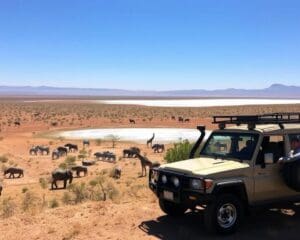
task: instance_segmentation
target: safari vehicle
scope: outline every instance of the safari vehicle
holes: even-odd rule
[[[284,165],[278,160],[289,153],[291,149],[290,140],[294,137],[300,137],[300,113],[276,113],[267,115],[233,116],[213,116],[213,123],[218,124],[220,129],[213,131],[205,143],[200,146],[205,134],[205,126],[197,126],[201,133],[190,154],[190,159],[163,165],[157,168],[150,169],[149,180],[149,186],[159,199],[160,208],[167,214],[171,216],[183,215],[189,209],[194,209],[199,206],[204,208],[204,224],[209,231],[224,233],[232,233],[238,228],[242,221],[243,217],[252,207],[264,205],[295,202],[300,200],[300,192],[289,186],[283,176]],[[285,174],[290,181],[297,181],[300,188],[300,169],[299,165],[300,161],[296,161],[296,168],[292,168],[292,174]],[[200,152],[200,157],[194,158],[196,151]]]

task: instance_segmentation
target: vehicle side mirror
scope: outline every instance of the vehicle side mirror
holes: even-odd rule
[[[264,156],[264,163],[267,164],[273,164],[274,162],[274,157],[273,153],[265,153]]]

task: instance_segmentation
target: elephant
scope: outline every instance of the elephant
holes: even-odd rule
[[[36,146],[32,147],[29,151],[30,155],[37,155],[39,153],[42,155],[44,155],[45,152],[47,156],[48,154],[49,156],[50,151],[49,147],[41,146]]]
[[[154,151],[154,153],[161,153],[165,151],[165,147],[164,144],[154,144],[152,148]]]
[[[69,184],[71,184],[73,179],[73,175],[71,170],[57,169],[52,172],[52,182],[51,189],[53,190],[55,185],[56,190],[58,188],[57,185],[57,181],[64,181],[64,186],[63,188],[65,189],[67,185],[67,181],[69,180]]]
[[[41,146],[37,146],[37,148],[41,155],[44,155],[45,152],[47,156],[48,154],[49,156],[50,150],[50,148],[49,147]]]
[[[104,151],[106,152],[97,152],[93,155],[98,159],[96,160],[105,160],[110,152],[108,151]]]
[[[63,155],[67,156],[68,152],[68,149],[65,147],[58,147],[57,149],[60,155],[61,156],[65,156]]]
[[[78,146],[74,144],[68,143],[69,144],[65,144],[64,147],[68,148],[69,152],[77,152],[78,150]]]
[[[127,157],[130,158],[135,158],[137,153],[140,153],[140,149],[136,147],[132,147],[129,149],[124,149],[123,152],[123,158]]]
[[[60,152],[58,150],[54,150],[52,153],[52,160],[58,159],[60,156]]]
[[[90,141],[88,140],[83,140],[83,144],[84,148],[86,145],[89,146],[90,146]]]
[[[80,173],[83,172],[84,174],[84,176],[86,176],[88,172],[88,171],[87,167],[83,166],[75,166],[71,168],[73,172],[74,171],[76,172],[76,176],[79,177],[80,177]]]
[[[132,151],[129,149],[124,149],[123,152],[123,158],[127,158],[125,157],[131,158],[133,155]]]
[[[22,175],[22,177],[24,176],[24,172],[23,169],[19,168],[11,167],[9,168],[7,168],[4,172],[4,176],[7,176],[5,175],[10,174],[9,177],[10,179],[11,177],[15,178],[15,174],[19,174],[18,177],[19,179]]]
[[[83,166],[90,166],[95,165],[96,162],[92,160],[83,160],[82,163]]]
[[[112,153],[108,153],[106,156],[106,160],[107,160],[111,162],[115,162],[116,160],[116,155]]]
[[[38,153],[38,147],[34,146],[36,147],[32,147],[29,151],[29,154],[32,155],[37,155]]]

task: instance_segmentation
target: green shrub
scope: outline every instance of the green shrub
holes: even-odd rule
[[[192,149],[193,145],[191,142],[190,144],[188,140],[185,140],[178,143],[175,143],[173,147],[167,150],[166,154],[164,158],[168,163],[184,160],[189,159],[189,155]]]

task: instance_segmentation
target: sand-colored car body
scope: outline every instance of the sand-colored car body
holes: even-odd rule
[[[297,201],[300,200],[300,193],[288,187],[283,178],[281,173],[282,165],[279,159],[284,156],[288,155],[291,149],[290,138],[295,134],[300,136],[300,124],[269,125],[259,125],[249,129],[249,125],[243,125],[220,129],[213,131],[211,135],[203,146],[200,152],[200,157],[172,163],[162,165],[157,169],[150,170],[149,184],[150,188],[157,196],[160,200],[160,205],[163,211],[169,214],[174,210],[192,208],[198,205],[203,206],[214,206],[207,211],[217,217],[216,209],[220,204],[224,204],[225,208],[229,206],[229,211],[234,202],[238,200],[245,210],[255,206]],[[255,137],[255,146],[253,149],[252,157],[247,159],[239,158],[230,159],[211,152],[212,156],[207,156],[207,145],[211,145],[213,138],[230,139],[228,136],[235,135],[238,139],[234,148],[239,147],[239,140],[248,134]],[[218,147],[223,147],[225,152],[232,148],[233,142],[230,147],[226,142],[222,143],[218,142]],[[232,231],[236,228],[237,224],[227,228],[218,226],[221,232]],[[206,217],[209,226],[217,226],[210,217]],[[222,197],[226,198],[230,203],[222,202]],[[220,208],[223,214],[228,214]]]
[[[235,126],[216,130],[211,134],[226,133],[234,133],[238,134],[249,133],[258,134],[258,140],[253,154],[251,160],[246,161],[240,158],[240,161],[215,158],[203,156],[196,158],[162,165],[158,170],[159,173],[167,172],[170,175],[179,175],[188,178],[210,179],[213,183],[211,187],[201,193],[210,195],[216,192],[216,188],[220,188],[234,186],[235,184],[242,185],[245,190],[246,196],[246,201],[249,206],[269,203],[284,200],[292,200],[295,198],[300,198],[300,193],[289,188],[285,183],[280,172],[281,165],[278,161],[281,155],[287,155],[291,149],[289,137],[292,134],[300,134],[300,124],[285,124],[284,127],[274,124],[267,125],[258,125],[253,129],[249,130],[248,125]],[[261,148],[264,138],[281,138],[282,154],[276,157],[277,148],[265,150]],[[263,162],[259,164],[257,160],[260,153],[269,154],[273,154],[273,162]],[[164,188],[161,184],[158,188],[149,186],[156,191],[160,191]],[[189,195],[188,189],[185,189],[185,195]],[[156,192],[158,197],[162,195]],[[197,202],[199,199],[192,198]],[[232,194],[240,194],[238,192]]]

